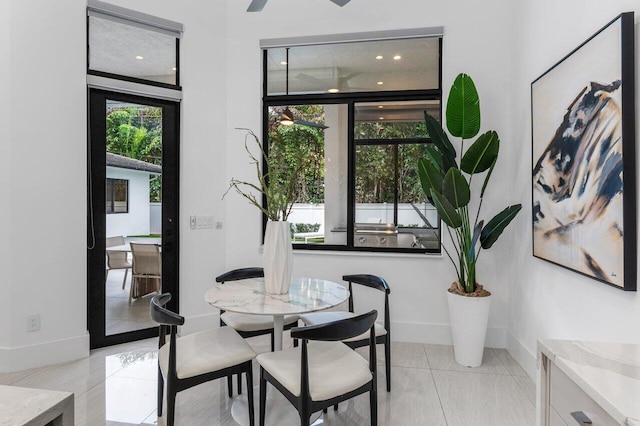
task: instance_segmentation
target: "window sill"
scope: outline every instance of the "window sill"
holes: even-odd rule
[[[322,256],[340,256],[363,257],[395,258],[434,259],[439,259],[443,258],[443,253],[410,253],[388,252],[349,251],[331,250],[321,250],[317,249],[313,250],[297,249],[293,249],[294,256],[300,255],[305,256],[321,255]],[[259,248],[259,253],[263,253],[263,244]]]

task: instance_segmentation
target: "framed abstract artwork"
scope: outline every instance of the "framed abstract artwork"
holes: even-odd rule
[[[632,12],[621,14],[534,81],[531,85],[532,119],[532,195],[533,255],[621,289],[635,292],[637,278],[635,168],[635,123],[634,16]]]

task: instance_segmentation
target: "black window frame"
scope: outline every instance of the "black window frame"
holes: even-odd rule
[[[129,179],[115,178],[106,178],[105,187],[105,192],[107,196],[105,198],[106,214],[129,214]],[[115,181],[126,182],[126,211],[114,211],[115,209],[114,202],[115,204]],[[109,195],[111,195],[111,201],[109,204]],[[112,183],[110,188],[109,181],[113,182]],[[108,189],[111,188],[111,190]]]
[[[293,248],[297,250],[314,250],[356,252],[413,253],[442,254],[442,226],[438,215],[438,248],[372,247],[354,246],[355,225],[355,152],[357,144],[361,143],[364,139],[356,140],[354,135],[355,121],[355,105],[359,103],[374,102],[415,101],[431,101],[435,100],[439,102],[440,114],[442,118],[442,54],[443,38],[439,35],[438,89],[360,92],[282,95],[268,95],[268,49],[262,49],[263,75],[263,87],[262,102],[263,106],[262,123],[262,138],[264,151],[268,154],[269,146],[269,107],[300,105],[331,105],[340,104],[347,105],[348,113],[348,127],[347,180],[348,184],[347,193],[347,238],[346,245],[293,243]],[[403,139],[379,139],[375,143],[387,144],[391,141],[399,141]],[[266,229],[267,217],[263,213],[263,236]],[[431,143],[429,138],[417,139],[422,143]],[[263,158],[262,166],[266,173],[267,165]],[[266,199],[263,195],[262,204],[266,205]]]

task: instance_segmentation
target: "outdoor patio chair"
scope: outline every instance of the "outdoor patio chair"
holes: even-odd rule
[[[122,284],[122,288],[124,290],[129,270],[132,268],[132,263],[128,259],[128,251],[110,251],[106,250],[107,260],[107,268],[105,276],[105,284],[107,280],[109,271],[113,269],[124,269],[125,272]],[[125,244],[124,237],[122,236],[106,237],[106,247],[108,248],[123,245]]]
[[[150,244],[130,243],[133,256],[132,271],[132,281],[129,299],[129,304],[134,298],[136,299],[155,291],[159,294],[161,291],[162,265],[161,254],[159,250],[159,246],[155,244]]]

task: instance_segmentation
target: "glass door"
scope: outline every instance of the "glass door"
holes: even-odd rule
[[[149,315],[149,301],[153,295],[169,291],[173,296],[171,309],[176,310],[178,293],[178,136],[178,119],[179,103],[92,89],[89,93],[90,104],[89,119],[90,130],[88,180],[88,322],[92,348],[150,337],[157,334],[157,327]]]

